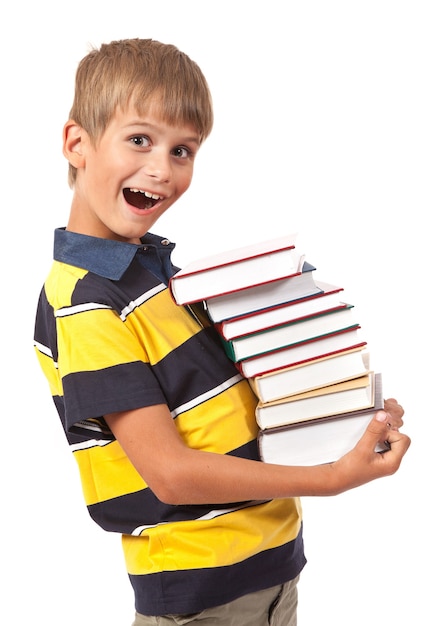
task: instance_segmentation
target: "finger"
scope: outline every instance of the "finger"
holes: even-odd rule
[[[382,454],[382,459],[384,463],[384,467],[388,467],[388,473],[392,474],[396,472],[400,465],[403,457],[406,453],[411,443],[411,439],[406,435],[396,430],[389,430],[386,437],[386,441],[388,442],[390,449],[384,454]]]
[[[388,412],[387,413],[387,423],[390,428],[394,430],[398,430],[401,426],[402,427],[404,423],[401,417],[398,417]]]
[[[398,403],[396,399],[393,398],[389,398],[384,401],[384,407],[385,411],[386,411],[397,417],[401,418],[404,414],[404,410],[402,406]]]
[[[406,453],[410,445],[410,438],[396,429],[391,429],[388,423],[388,414],[384,411],[378,411],[369,424],[365,432],[357,445],[360,449],[364,447],[364,452],[370,452],[376,456],[379,470],[382,476],[391,475],[395,473],[400,466],[403,457]],[[383,441],[388,445],[388,450],[381,454],[375,454],[376,445]]]

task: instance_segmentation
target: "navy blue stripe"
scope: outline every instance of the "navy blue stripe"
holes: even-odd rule
[[[40,293],[36,316],[34,334],[34,340],[46,347],[50,348],[54,360],[57,361],[58,354],[56,336],[56,322],[53,308],[48,302],[45,289],[43,288]]]
[[[141,407],[165,403],[165,398],[154,377],[149,365],[142,362],[137,361],[95,371],[76,372],[63,377],[64,396],[67,400],[65,406],[65,421],[67,429],[72,429],[76,422],[90,418],[96,418],[114,412],[131,410]]]
[[[205,328],[177,347],[158,363],[153,366],[153,371],[166,395],[168,405],[171,411],[185,403],[216,387],[230,378],[238,374],[237,368],[227,357],[219,342],[217,332],[212,328]]]
[[[114,310],[119,313],[132,301],[136,300],[143,294],[149,291],[153,288],[159,285],[159,279],[141,265],[135,258],[121,279],[120,284],[95,274],[90,273],[86,274],[83,278],[77,281],[73,291],[71,305],[84,304],[88,302],[95,302],[109,306]]]
[[[136,519],[140,525],[152,525],[167,522],[173,522],[193,520],[203,516],[213,510],[237,507],[240,503],[173,506],[161,502],[150,489],[146,488],[140,491],[128,494],[102,502],[96,503],[88,506],[89,513],[94,520],[107,531],[113,531],[131,535],[135,528]],[[255,440],[230,453],[231,455],[249,459],[258,459],[257,442]],[[172,467],[171,476],[171,482],[174,482],[174,472]],[[130,520],[134,521],[134,525],[130,524]]]
[[[295,578],[302,570],[306,562],[303,552],[302,528],[296,539],[283,546],[265,551],[237,564],[223,567],[192,570],[167,571],[154,574],[140,576],[130,575],[130,579],[135,591],[137,612],[147,615],[160,615],[198,612],[210,607],[230,602],[243,595],[284,583]]]

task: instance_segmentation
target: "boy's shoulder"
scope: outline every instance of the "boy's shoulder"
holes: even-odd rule
[[[151,271],[144,271],[144,266],[138,258],[144,249],[144,242],[141,246],[127,243],[93,237],[59,228],[54,232],[54,261],[45,282],[45,288],[47,299],[55,310],[63,309],[74,310],[78,307],[83,309],[95,304],[114,309],[120,313],[131,302],[140,300],[146,293],[167,289]],[[166,239],[152,234],[149,238],[153,245],[174,246]]]

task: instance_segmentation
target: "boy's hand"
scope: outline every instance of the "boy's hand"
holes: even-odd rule
[[[411,442],[409,437],[398,430],[403,424],[402,418],[404,411],[395,399],[387,399],[384,404],[385,410],[378,411],[370,423],[357,445],[347,454],[331,465],[337,476],[337,493],[359,486],[375,479],[394,474],[398,469],[404,456],[408,449]],[[374,452],[377,444],[387,441],[391,449],[382,453]]]

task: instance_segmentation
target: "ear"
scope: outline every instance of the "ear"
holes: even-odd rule
[[[63,154],[69,162],[72,165],[76,168],[80,168],[84,167],[85,163],[82,141],[86,134],[82,127],[73,120],[69,120],[65,125],[63,131]]]

